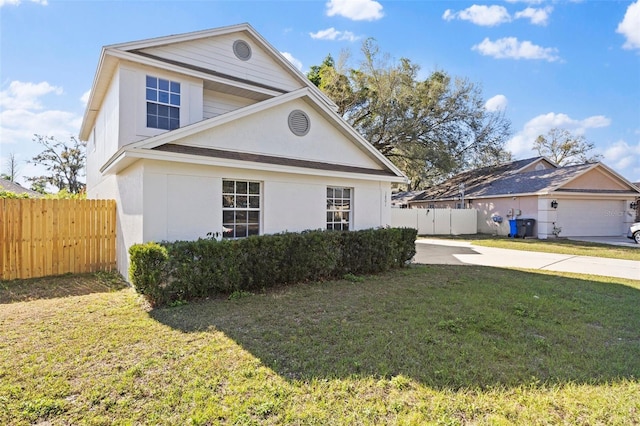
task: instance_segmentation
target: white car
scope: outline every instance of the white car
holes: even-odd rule
[[[640,222],[637,222],[632,224],[629,228],[627,235],[628,238],[635,240],[636,243],[640,244]]]

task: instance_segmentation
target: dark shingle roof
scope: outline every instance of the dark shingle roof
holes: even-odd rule
[[[497,195],[534,193],[546,190],[551,190],[573,178],[593,166],[593,164],[582,164],[573,166],[561,167],[552,169],[538,170],[522,173],[517,173],[507,176],[505,176],[500,179],[478,185],[466,191],[467,195],[476,197]]]
[[[414,190],[412,191],[403,191],[395,193],[392,194],[391,198],[393,203],[405,203],[413,199],[417,196],[424,192],[424,190]]]
[[[417,201],[452,198],[458,196],[460,192],[460,184],[465,184],[465,195],[470,194],[473,189],[489,185],[496,183],[513,175],[519,170],[543,158],[544,157],[534,157],[493,166],[489,166],[464,172],[454,176],[441,184],[432,187],[415,197],[412,201]]]
[[[172,144],[165,144],[154,148],[153,150],[177,153],[221,158],[262,163],[323,170],[386,176],[396,176],[393,172],[387,169],[383,170],[321,162],[295,159],[265,155],[238,152],[209,148]]]
[[[520,170],[545,157],[535,157],[494,166],[477,169],[461,173],[441,184],[433,187],[415,197],[410,201],[424,201],[454,199],[460,195],[460,184],[465,183],[465,197],[472,198],[536,193],[552,191],[591,168],[595,165],[590,163],[522,172]],[[567,192],[598,192],[598,190],[580,189],[581,190],[561,189]],[[605,193],[623,193],[634,192],[629,190],[606,190]]]
[[[17,183],[9,180],[4,179],[0,179],[0,189],[19,194],[27,193],[30,197],[42,197],[42,194],[23,187]]]

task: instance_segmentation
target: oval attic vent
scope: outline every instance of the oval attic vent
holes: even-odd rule
[[[309,118],[306,113],[300,110],[293,110],[289,115],[288,120],[288,124],[290,129],[295,135],[299,136],[303,136],[307,134],[310,128],[310,122]]]
[[[246,61],[250,59],[252,53],[251,48],[248,43],[242,40],[236,40],[233,45],[233,50],[236,57],[241,60]]]

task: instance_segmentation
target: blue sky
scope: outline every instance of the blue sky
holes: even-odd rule
[[[489,109],[503,109],[512,126],[513,134],[506,147],[519,159],[535,155],[530,148],[536,137],[555,127],[565,128],[594,142],[603,162],[630,181],[640,182],[640,0],[565,1],[515,0],[501,2],[344,0],[302,1],[102,1],[0,0],[0,169],[5,173],[7,157],[13,152],[20,165],[18,182],[25,182],[24,177],[41,173],[36,166],[25,163],[42,150],[32,139],[33,134],[53,135],[64,140],[78,132],[102,47],[106,45],[248,22],[304,73],[331,53],[336,60],[345,48],[351,52],[351,66],[359,66],[361,41],[371,36],[395,60],[405,57],[421,66],[422,78],[439,69],[481,85]]]

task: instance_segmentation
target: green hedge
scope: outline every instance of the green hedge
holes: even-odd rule
[[[416,229],[406,228],[382,228],[349,232],[312,231],[256,236],[243,239],[217,241],[212,239],[142,244],[133,245],[129,250],[131,261],[129,272],[130,280],[138,292],[146,297],[152,305],[159,306],[179,300],[190,300],[218,294],[230,294],[236,291],[251,291],[285,284],[341,278],[346,274],[369,274],[381,272],[406,265],[415,254]]]

